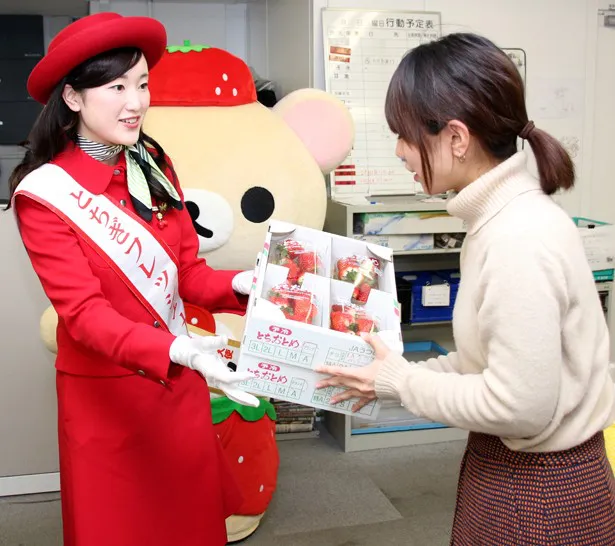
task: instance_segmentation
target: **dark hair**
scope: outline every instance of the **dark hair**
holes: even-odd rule
[[[503,161],[517,152],[517,138],[528,122],[523,81],[517,68],[509,57],[489,40],[473,34],[458,33],[445,36],[438,40],[418,46],[405,55],[393,76],[388,89],[385,108],[386,117],[390,130],[410,145],[416,145],[419,149],[424,179],[427,188],[431,188],[433,172],[430,159],[428,135],[436,135],[453,119],[464,123],[486,152]],[[568,153],[556,139],[544,131],[535,128],[526,136],[535,155],[543,191],[550,195],[561,189],[570,189],[574,184],[574,165]]]
[[[134,48],[122,48],[108,51],[92,58],[79,65],[60,81],[53,91],[48,101],[35,122],[26,141],[22,144],[26,149],[25,157],[9,177],[10,198],[26,175],[48,162],[65,149],[70,142],[77,143],[77,131],[79,115],[68,108],[62,96],[66,84],[70,85],[77,91],[102,86],[120,77],[137,64],[142,56],[142,52]],[[176,178],[175,172],[166,160],[163,148],[152,138],[142,132],[138,139],[154,150],[153,158],[162,171],[168,170]],[[172,199],[150,170],[143,169],[152,196],[159,201],[168,202]],[[9,197],[8,209],[11,202]]]

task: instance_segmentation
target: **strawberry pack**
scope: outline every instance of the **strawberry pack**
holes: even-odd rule
[[[321,377],[313,369],[320,364],[359,367],[371,363],[374,357],[372,347],[360,337],[362,333],[378,334],[393,351],[403,353],[403,347],[391,249],[279,221],[271,221],[265,242],[255,270],[255,281],[249,300],[246,325],[237,366],[238,370],[251,372],[254,377],[240,386],[253,394],[297,403],[340,413],[350,414],[354,399],[334,406],[329,403],[337,389],[331,388],[319,390],[314,387]],[[380,405],[374,402],[361,409],[358,415],[368,419],[376,418]]]
[[[311,292],[302,289],[293,283],[284,283],[270,289],[267,296],[267,300],[278,306],[287,319],[309,324],[313,324],[318,312],[318,308],[316,298]]]
[[[376,256],[360,256],[354,255],[352,256],[340,258],[337,262],[336,266],[336,278],[342,281],[352,283],[354,287],[352,298],[355,303],[360,304],[364,304],[367,302],[371,289],[378,289],[378,280],[381,274],[380,261]]]
[[[335,304],[331,306],[330,321],[331,330],[358,335],[362,333],[366,333],[370,334],[378,332],[378,322],[376,317],[366,311],[362,307],[352,304],[348,305],[340,304]]]
[[[305,273],[319,274],[323,273],[322,259],[318,252],[308,243],[303,243],[293,239],[289,238],[276,243],[272,263],[273,263],[289,268],[288,281],[290,284],[301,285],[303,281]]]

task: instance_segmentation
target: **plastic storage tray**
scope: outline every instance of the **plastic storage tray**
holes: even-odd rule
[[[452,321],[453,310],[459,286],[459,270],[440,270],[438,271],[406,272],[397,274],[396,282],[398,294],[398,300],[401,306],[401,323],[415,324],[441,322],[448,322]],[[448,284],[450,288],[450,300],[448,305],[442,306],[424,306],[422,302],[423,289],[426,285]]]

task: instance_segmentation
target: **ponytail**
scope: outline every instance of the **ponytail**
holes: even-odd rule
[[[574,186],[575,172],[573,161],[568,153],[558,140],[543,130],[535,128],[534,123],[530,120],[519,134],[520,138],[527,140],[535,156],[538,169],[541,186],[545,194],[552,195],[560,189],[567,190]]]

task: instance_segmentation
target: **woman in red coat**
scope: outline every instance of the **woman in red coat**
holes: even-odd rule
[[[251,283],[251,272],[215,271],[199,258],[197,238],[172,167],[160,146],[140,129],[149,104],[148,72],[162,56],[167,41],[164,27],[153,19],[102,13],[81,19],[63,30],[50,44],[49,52],[34,69],[27,83],[31,96],[46,105],[30,133],[25,159],[10,176],[12,199],[24,244],[46,293],[60,317],[57,330],[57,383],[61,487],[65,546],[219,546],[226,543],[225,517],[233,514],[241,500],[213,429],[208,384],[223,390],[229,398],[248,405],[258,405],[258,400],[235,386],[247,377],[226,369],[217,352],[226,342],[225,338],[188,336],[183,300],[215,312],[243,312]]]

